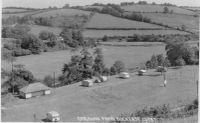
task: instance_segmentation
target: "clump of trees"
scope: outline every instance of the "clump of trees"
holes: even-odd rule
[[[199,49],[196,47],[192,47],[190,46],[186,43],[182,41],[177,41],[175,42],[167,42],[166,49],[165,47],[167,54],[167,56],[171,64],[171,65],[176,66],[189,65],[198,64],[199,60],[198,61],[199,55],[198,57],[199,53],[198,55]]]
[[[171,66],[171,65],[167,57],[163,57],[165,56],[163,54],[159,54],[157,55],[152,55],[151,59],[146,62],[146,68],[153,69],[157,68],[159,66],[167,67]]]
[[[61,85],[66,85],[74,83],[81,81],[85,79],[89,79],[93,77],[93,76],[106,75],[114,75],[119,73],[120,72],[125,71],[125,67],[124,63],[120,61],[116,61],[111,68],[107,68],[104,63],[104,57],[102,52],[101,49],[97,48],[95,50],[92,55],[85,47],[81,52],[81,55],[75,55],[71,57],[71,61],[69,63],[65,64],[62,70],[62,74],[63,73],[59,78],[60,82],[61,80]]]
[[[176,42],[167,42],[166,48],[166,53],[167,57],[163,57],[165,56],[162,54],[156,55],[152,55],[151,59],[150,60],[146,62],[146,67],[151,69],[156,68],[159,66],[169,67],[170,66],[177,66],[192,65],[196,64],[195,65],[199,64],[199,50],[198,48],[194,46],[192,47],[185,43],[186,42],[181,42],[180,41]]]
[[[3,83],[2,88],[7,88],[5,89],[9,91],[7,92],[19,92],[19,89],[24,88],[22,87],[29,85],[27,84],[34,83],[35,81],[35,79],[32,73],[24,68],[24,66],[20,64],[13,66],[13,70],[11,71],[2,70],[2,74],[1,72],[2,77],[8,77],[8,80],[7,81]]]

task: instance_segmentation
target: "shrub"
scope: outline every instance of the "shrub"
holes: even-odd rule
[[[116,61],[110,69],[111,76],[112,75],[113,75],[117,74],[121,72],[124,72],[125,70],[125,64],[121,61]]]
[[[43,83],[49,87],[53,87],[53,86],[55,83],[55,79],[49,75],[47,76],[45,76],[43,80]]]
[[[179,58],[175,60],[175,65],[178,66],[184,66],[185,64],[185,62],[183,58]]]
[[[20,49],[22,48],[18,48],[14,50],[13,53],[14,56],[24,56],[32,54],[31,53],[31,51],[30,50]]]

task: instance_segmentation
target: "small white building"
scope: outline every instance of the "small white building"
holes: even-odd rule
[[[56,122],[60,121],[60,116],[58,112],[54,111],[51,111],[47,113],[47,120],[52,122]]]
[[[82,82],[82,86],[90,87],[93,86],[94,81],[91,79],[86,79],[88,80],[83,80]]]
[[[20,96],[21,96],[26,99],[29,98],[37,96],[46,95],[50,94],[51,92],[50,88],[39,82],[30,84],[29,85],[24,87],[20,89],[20,94],[19,92]]]
[[[125,72],[121,72],[119,75],[120,78],[126,79],[130,78],[130,77],[129,73]]]

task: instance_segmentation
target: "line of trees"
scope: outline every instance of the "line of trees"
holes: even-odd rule
[[[155,34],[149,35],[144,35],[134,34],[131,36],[113,36],[111,37],[106,35],[103,37],[102,38],[103,41],[108,41],[110,39],[118,39],[125,38],[127,42],[165,42],[167,40],[174,40],[172,39],[176,38],[180,40],[186,41],[193,40],[198,40],[199,36],[195,34],[174,34],[158,35],[153,35]]]
[[[153,69],[157,68],[159,66],[167,67],[172,66],[176,66],[193,65],[198,65],[199,63],[199,46],[191,46],[184,42],[180,41],[176,42],[167,42],[165,50],[166,50],[166,56],[165,58],[163,54],[153,55],[152,55],[151,59],[146,62],[146,68]]]

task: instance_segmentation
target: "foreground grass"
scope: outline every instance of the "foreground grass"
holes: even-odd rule
[[[116,76],[110,77],[108,82],[97,84],[89,88],[80,86],[82,83],[78,83],[54,89],[52,89],[52,94],[50,95],[34,98],[26,100],[21,99],[8,103],[4,105],[6,109],[2,118],[3,121],[33,121],[33,115],[35,112],[38,122],[46,117],[46,113],[52,110],[58,111],[61,115],[62,121],[77,121],[77,117],[86,116],[90,117],[113,116],[113,117],[118,116],[123,113],[134,112],[137,110],[143,109],[146,106],[155,106],[164,104],[168,104],[172,107],[176,107],[182,105],[187,104],[193,101],[196,96],[196,79],[198,79],[198,66],[186,66],[179,69],[171,69],[167,72],[167,76],[168,84],[166,88],[162,87],[161,85],[163,81],[163,76],[153,70],[149,70],[146,76],[139,76],[135,73],[131,73],[131,78],[126,80],[117,78]],[[177,119],[173,122],[177,121],[178,123],[182,121]],[[196,78],[194,78],[194,73],[196,73]]]
[[[177,119],[170,120],[166,120],[161,123],[198,123],[198,115],[195,115],[190,117]]]

